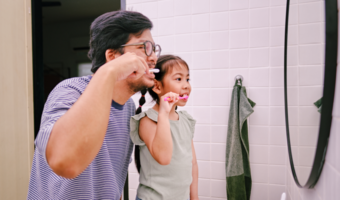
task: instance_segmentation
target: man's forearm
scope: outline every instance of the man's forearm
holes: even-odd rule
[[[115,81],[115,73],[112,69],[104,68],[99,68],[95,75],[92,78],[89,84],[81,96],[75,103],[55,124],[52,130],[46,149],[46,157],[49,164],[55,173],[66,178],[74,178],[82,172],[92,161],[100,150],[102,143],[104,139],[109,119],[110,109]]]

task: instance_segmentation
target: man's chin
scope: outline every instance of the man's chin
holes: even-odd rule
[[[154,86],[154,81],[150,82],[152,81],[147,81],[149,82],[145,83],[146,88],[153,88]]]
[[[154,85],[154,81],[149,79],[150,80],[145,80],[138,82],[140,83],[136,82],[130,82],[129,84],[132,91],[137,92],[138,92],[144,89],[152,88]]]
[[[154,85],[154,79],[152,78],[145,78],[142,82],[141,84],[144,85],[145,88],[152,88]]]

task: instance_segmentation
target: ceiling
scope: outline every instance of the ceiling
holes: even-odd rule
[[[43,0],[43,2],[60,2],[62,6],[43,7],[42,11],[43,19],[43,24],[63,22],[68,21],[73,21],[85,19],[92,19],[102,14],[110,11],[119,10],[120,8],[120,0]]]

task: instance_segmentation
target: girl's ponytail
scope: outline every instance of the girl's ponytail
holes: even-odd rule
[[[138,173],[140,173],[141,164],[140,163],[140,150],[138,145],[135,145],[135,149],[134,156],[135,163]],[[147,91],[147,89],[143,89],[142,91],[141,89],[141,93],[142,95],[139,101],[139,106],[136,111],[136,115],[137,114],[141,113],[142,109],[142,106],[145,102],[145,95]]]

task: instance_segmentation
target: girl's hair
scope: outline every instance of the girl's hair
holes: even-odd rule
[[[160,70],[160,72],[159,73],[155,73],[155,79],[158,81],[162,82],[163,79],[166,74],[172,71],[174,67],[183,66],[187,67],[188,71],[189,70],[189,66],[188,65],[184,60],[177,56],[171,55],[163,55],[159,57],[156,65],[155,68]],[[145,95],[147,90],[155,102],[158,104],[159,102],[159,98],[157,94],[153,91],[153,87],[150,87],[152,88],[142,90],[141,93],[142,95],[139,101],[139,106],[136,111],[136,115],[137,114],[141,113],[142,109],[141,108],[142,106],[145,102]],[[140,163],[140,153],[139,146],[135,144],[135,150],[134,154],[135,162],[138,173],[140,173],[141,164]]]

